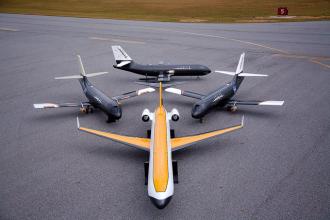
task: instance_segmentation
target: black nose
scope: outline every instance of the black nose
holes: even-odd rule
[[[169,197],[168,198],[159,200],[152,197],[150,197],[150,199],[155,206],[159,209],[162,209],[166,207],[170,201],[172,197],[171,196]]]

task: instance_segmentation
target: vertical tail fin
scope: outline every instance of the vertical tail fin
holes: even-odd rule
[[[84,77],[85,75],[86,77],[86,73],[81,59],[80,55],[77,55],[79,64],[80,66],[80,75]]]
[[[159,85],[159,106],[160,108],[163,104],[162,93],[162,82],[160,82]]]
[[[241,73],[243,72],[244,64],[245,53],[242,53],[239,60],[236,70],[235,75],[236,73],[236,75]]]
[[[124,50],[121,46],[112,46],[112,49],[115,60],[117,64],[116,67],[122,67],[126,65],[131,63],[132,61],[132,59],[130,57]]]

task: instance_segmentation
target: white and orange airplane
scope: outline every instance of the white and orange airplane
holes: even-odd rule
[[[170,120],[175,121],[179,121],[179,112],[174,108],[169,114],[163,105],[162,94],[162,85],[160,82],[159,89],[159,105],[153,114],[147,109],[144,110],[142,114],[142,120],[146,122],[150,120],[152,123],[150,138],[146,138],[126,136],[116,134],[92,129],[80,126],[79,120],[77,116],[77,126],[79,130],[99,136],[107,138],[112,140],[118,142],[141,149],[149,152],[149,162],[145,163],[145,169],[146,183],[148,186],[148,195],[155,206],[160,209],[164,208],[170,201],[174,192],[174,183],[178,183],[177,174],[177,165],[176,161],[172,161],[172,152],[186,147],[198,142],[220,135],[242,128],[244,123],[244,117],[242,117],[241,124],[226,128],[195,135],[175,138],[171,137]]]

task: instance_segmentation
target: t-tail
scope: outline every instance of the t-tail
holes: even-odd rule
[[[234,76],[233,79],[233,80],[237,82],[238,81],[242,81],[244,77],[254,76],[258,76],[265,77],[269,75],[261,74],[248,73],[244,72],[244,63],[245,53],[242,53],[239,60],[237,67],[235,72],[225,71],[220,71],[216,70],[215,72],[224,74]]]
[[[89,77],[99,76],[100,75],[106,74],[109,72],[100,72],[90,73],[86,73],[85,69],[82,62],[80,55],[77,55],[78,61],[80,68],[80,74],[78,75],[74,75],[59,77],[55,77],[55,79],[81,79]]]
[[[112,46],[112,49],[113,53],[116,63],[117,64],[113,66],[116,68],[120,68],[129,64],[133,61],[130,57],[124,50],[121,46]]]

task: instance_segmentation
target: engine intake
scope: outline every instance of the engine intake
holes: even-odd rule
[[[148,122],[150,119],[150,111],[147,109],[145,109],[142,114],[142,121],[144,122]]]
[[[176,122],[177,121],[178,121],[180,117],[179,114],[178,110],[174,108],[171,112],[171,120]]]

